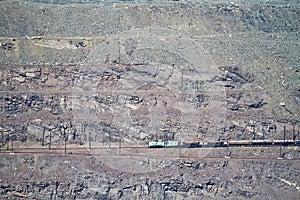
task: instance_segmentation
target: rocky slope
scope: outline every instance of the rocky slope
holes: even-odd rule
[[[24,199],[105,199],[215,199],[297,199],[299,196],[299,167],[298,163],[286,161],[273,161],[269,162],[253,161],[208,161],[204,160],[196,161],[181,161],[149,159],[142,159],[136,160],[139,168],[147,169],[147,171],[140,173],[135,166],[113,166],[108,163],[115,162],[115,163],[122,162],[126,159],[110,158],[102,158],[70,157],[70,158],[46,156],[1,156],[1,198]],[[51,173],[51,177],[46,176]],[[17,182],[14,180],[21,180]]]
[[[97,2],[67,1],[63,2],[17,1],[0,1],[0,126],[2,151],[11,149],[11,145],[42,148],[52,145],[61,146],[66,144],[71,148],[105,147],[109,144],[136,145],[146,146],[148,141],[159,139],[188,141],[242,139],[283,139],[283,129],[286,128],[286,139],[294,139],[299,128],[300,99],[299,58],[299,3],[295,1],[273,1],[268,2],[220,1],[213,2],[197,1],[190,2],[180,1],[113,1]],[[3,198],[70,199],[196,199],[200,198],[235,199],[251,198],[282,199],[295,199],[299,197],[299,181],[296,177],[300,162],[290,160],[299,157],[299,148],[285,150],[284,158],[291,161],[207,160],[192,161],[155,158],[144,159],[119,155],[114,153],[101,157],[94,152],[93,157],[30,155],[1,156],[1,194]],[[147,170],[136,175],[137,169],[131,170],[123,166],[117,167],[115,159],[128,166],[138,165]],[[263,151],[265,159],[273,155],[270,151]],[[247,156],[242,150],[238,157]]]

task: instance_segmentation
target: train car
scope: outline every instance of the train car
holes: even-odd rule
[[[201,147],[199,144],[199,142],[182,142],[178,145],[180,145],[180,147],[185,148],[197,148]]]
[[[251,146],[252,144],[252,140],[229,140],[228,142],[228,146]]]
[[[164,142],[162,141],[151,141],[153,142],[149,142],[149,148],[161,148],[165,146]]]
[[[205,141],[201,141],[200,143],[199,141],[199,147],[224,147],[228,146],[228,142],[226,141],[217,141],[213,142],[215,141],[209,142]]]
[[[186,143],[181,143],[181,147],[184,148],[199,148],[200,146],[199,147],[199,142],[190,142]]]
[[[179,146],[179,142],[177,141],[165,141],[164,144],[165,142],[164,146],[167,147],[178,147]]]
[[[199,143],[199,147],[204,147],[208,146],[208,142],[204,141],[200,141]]]
[[[274,145],[274,141],[272,140],[253,140],[251,145],[254,146],[270,146]]]
[[[228,146],[228,142],[226,141],[217,141],[214,143],[214,147],[227,147]]]
[[[300,141],[298,140],[274,140],[274,145],[279,146],[300,146]]]
[[[149,142],[149,148],[155,148],[170,147],[177,147],[179,146],[179,142],[177,141],[151,141],[153,142]]]

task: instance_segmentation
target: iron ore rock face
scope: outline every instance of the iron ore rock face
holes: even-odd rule
[[[15,1],[5,0],[0,2],[0,172],[0,199],[300,199],[300,161],[299,147],[283,147],[175,148],[147,149],[149,141],[172,141],[185,142],[243,140],[299,140],[300,110],[300,54],[299,49],[300,5],[298,1],[269,0],[265,1],[220,0],[216,1],[150,1],[81,1],[77,0],[61,1]]]

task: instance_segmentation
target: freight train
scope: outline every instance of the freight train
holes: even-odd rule
[[[227,141],[217,141],[211,142],[207,141],[193,142],[189,142],[169,141],[152,141],[148,143],[148,147],[151,148],[175,147],[190,148],[195,148],[216,147],[231,147],[238,146],[236,147],[247,146],[300,146],[300,140],[229,140]]]

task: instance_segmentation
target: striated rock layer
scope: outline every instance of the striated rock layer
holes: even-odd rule
[[[147,147],[147,142],[155,140],[198,141],[273,139],[299,139],[300,101],[299,56],[299,2],[271,1],[266,2],[222,1],[209,2],[203,1],[103,1],[82,2],[78,1],[53,2],[25,1],[0,1],[0,107],[1,155],[0,194],[3,198],[70,199],[180,199],[216,198],[221,199],[239,198],[268,199],[298,199],[300,183],[296,176],[299,169],[299,154],[299,148],[279,148],[256,150],[252,149],[202,150],[182,149],[155,151],[133,149],[132,146]],[[23,151],[32,151],[28,154],[3,155],[10,151]],[[223,160],[232,153],[238,160]],[[264,160],[242,160],[248,157],[260,158]],[[276,161],[277,155],[290,161]],[[63,152],[75,154],[62,157]],[[209,155],[213,160],[202,160]],[[185,159],[176,161],[176,157]]]

